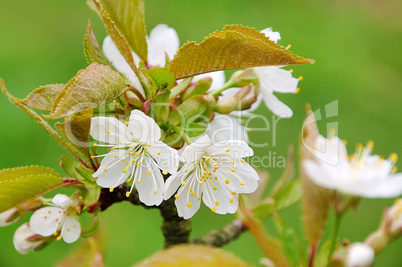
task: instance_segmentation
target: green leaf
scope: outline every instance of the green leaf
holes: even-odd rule
[[[124,80],[119,73],[104,65],[93,63],[84,70],[80,70],[65,86],[56,99],[51,113],[43,116],[46,119],[55,119],[63,117],[92,108],[98,107],[110,102],[121,95],[127,88]]]
[[[140,69],[147,77],[151,82],[152,89],[154,94],[158,90],[162,91],[166,91],[171,89],[175,84],[175,76],[166,68],[159,68],[147,69],[141,61],[140,65]]]
[[[249,265],[231,253],[218,248],[214,248],[202,245],[185,244],[187,245],[180,245],[158,252],[150,257],[135,265],[135,267],[162,267],[171,266],[180,267],[197,266],[220,267],[226,266],[237,267],[248,267]]]
[[[226,25],[222,31],[217,31],[208,35],[199,45],[194,42],[188,42],[179,49],[169,66],[170,71],[179,79],[213,71],[253,67],[264,66],[301,64],[314,63],[314,60],[306,59],[298,56],[271,40],[263,34],[253,28],[245,27],[241,25]]]
[[[101,4],[99,0],[91,0],[93,4],[91,7],[94,5],[96,8],[104,23],[104,25],[108,33],[120,52],[134,72],[139,76],[139,72],[133,58],[132,51],[129,44],[127,40],[123,34],[118,28],[113,20],[112,20],[110,15]]]
[[[97,40],[92,29],[91,23],[89,19],[88,23],[87,30],[86,34],[84,38],[84,51],[88,64],[97,63],[105,65],[109,65],[109,63],[104,56]]]
[[[291,266],[297,266],[302,267],[306,266],[306,257],[305,250],[302,245],[295,232],[286,222],[283,218],[276,213],[273,217],[276,228],[282,241],[283,248],[289,262]]]
[[[102,5],[109,14],[111,19],[115,24],[117,28],[122,34],[125,38],[133,51],[145,62],[147,62],[147,57],[148,53],[147,48],[146,34],[146,30],[144,16],[144,4],[142,0],[101,0]]]
[[[287,185],[282,191],[275,196],[275,198],[269,197],[265,199],[257,206],[253,210],[255,217],[263,221],[268,217],[272,215],[276,211],[280,211],[285,209],[298,202],[301,198],[301,191],[300,180],[294,180]]]
[[[91,221],[88,225],[87,227],[86,227],[82,230],[81,235],[82,237],[87,238],[95,234],[97,231],[99,227],[99,219],[98,215],[94,215],[94,216]]]
[[[24,167],[20,167],[0,170],[0,213],[25,202],[43,195],[60,187],[63,183],[63,181],[57,172],[49,168],[41,166],[28,166]]]
[[[38,88],[33,91],[24,99],[20,101],[22,105],[23,104],[29,107],[36,109],[42,110],[51,111],[55,100],[64,87],[64,84],[52,84],[50,85],[42,86]]]
[[[196,137],[204,133],[206,129],[206,127],[200,124],[196,123],[186,123],[185,127],[183,130],[187,136],[188,135],[191,139],[191,137]]]
[[[174,132],[167,135],[166,136],[163,141],[165,143],[169,146],[173,148],[181,148],[183,145],[184,141],[182,138],[181,134],[176,132]]]
[[[84,205],[87,207],[89,207],[97,203],[99,199],[100,195],[101,187],[100,187],[95,184],[97,186],[94,186],[88,187],[88,191],[86,193],[84,197]]]

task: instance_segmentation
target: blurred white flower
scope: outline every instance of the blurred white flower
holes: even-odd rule
[[[396,154],[391,154],[388,160],[376,155],[371,155],[373,144],[370,140],[365,147],[358,145],[354,154],[348,157],[346,148],[344,144],[338,137],[331,133],[331,136],[327,139],[321,136],[316,139],[315,148],[311,150],[317,160],[303,160],[303,166],[306,173],[311,180],[320,186],[352,195],[370,198],[389,198],[397,196],[402,193],[402,174],[393,174],[395,171],[394,165],[397,159]]]
[[[154,120],[139,110],[132,111],[128,122],[124,124],[115,118],[111,117],[92,117],[90,134],[94,139],[109,144],[105,145],[93,144],[96,146],[110,147],[110,151],[106,154],[92,157],[104,157],[99,168],[93,175],[93,177],[98,177],[97,184],[113,191],[113,188],[123,183],[132,181],[131,190],[127,194],[127,198],[135,186],[139,194],[140,201],[149,206],[154,205],[159,205],[163,199],[164,180],[161,171],[165,174],[169,173],[173,174],[177,171],[178,165],[178,155],[177,151],[159,140],[161,137],[161,130]]]
[[[53,198],[51,203],[48,204],[53,207],[45,207],[35,211],[30,220],[29,225],[33,232],[38,234],[44,236],[58,235],[58,231],[61,230],[60,235],[57,239],[59,240],[62,238],[67,243],[72,243],[76,241],[80,236],[81,232],[81,226],[79,221],[77,220],[78,216],[77,211],[74,205],[72,200],[66,195],[62,194],[58,194]]]
[[[208,135],[204,135],[193,143],[186,147],[181,157],[184,164],[180,171],[168,178],[165,185],[165,194],[164,198],[169,199],[177,190],[175,203],[178,210],[178,215],[186,219],[191,218],[200,207],[201,197],[204,203],[214,212],[221,214],[232,213],[236,212],[238,205],[238,195],[241,193],[249,193],[254,192],[258,186],[257,180],[259,179],[257,172],[242,158],[254,155],[253,151],[245,142],[237,140],[229,140],[212,144]]]
[[[369,267],[373,266],[375,254],[374,249],[369,246],[363,243],[358,242],[350,245],[348,249],[345,261],[345,267]]]
[[[28,223],[24,223],[26,224],[21,225],[16,231],[13,238],[13,243],[16,250],[21,254],[26,254],[31,251],[35,250],[42,246],[45,242],[47,240],[40,235],[33,232],[30,227]]]

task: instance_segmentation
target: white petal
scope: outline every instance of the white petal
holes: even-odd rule
[[[261,93],[264,101],[268,109],[270,109],[273,113],[279,117],[284,118],[288,118],[292,117],[293,113],[291,109],[277,98],[275,95],[268,91],[261,88]]]
[[[170,176],[166,181],[164,188],[164,199],[166,200],[170,198],[177,190],[181,184],[184,180],[184,176],[193,171],[193,164],[187,164],[182,167],[180,171]],[[185,172],[186,168],[189,171]]]
[[[157,163],[160,169],[161,169],[168,172],[168,173],[172,174],[176,173],[179,165],[179,158],[177,150],[174,149],[170,147],[164,143],[160,141],[155,141],[154,144],[147,148],[147,151]]]
[[[207,148],[211,145],[211,141],[210,138],[206,135],[202,135],[202,136],[186,147],[183,152],[181,156],[181,160],[185,162],[191,162],[202,157],[207,150]]]
[[[127,127],[120,121],[113,117],[93,117],[91,120],[91,124],[90,135],[96,140],[106,143],[113,144],[118,144],[119,142],[128,143],[126,136],[129,131]]]
[[[255,191],[258,187],[258,183],[259,177],[257,173],[254,168],[250,166],[247,162],[241,163],[242,162],[237,162],[231,166],[220,166],[216,173],[219,181],[223,184],[225,180],[229,180],[229,184],[225,185],[232,189],[229,191],[234,191],[237,193],[251,193]]]
[[[104,54],[106,58],[112,65],[116,70],[122,74],[131,82],[134,87],[144,95],[144,92],[140,82],[139,81],[138,77],[137,77],[116,46],[110,36],[107,36],[104,40],[102,49]],[[138,58],[136,61],[137,65],[139,61],[139,59]]]
[[[74,202],[66,195],[64,194],[56,194],[52,200],[52,203],[56,205],[61,207],[65,207],[70,205]]]
[[[61,233],[60,235],[66,243],[72,243],[76,241],[80,237],[81,233],[81,227],[79,222],[76,218],[70,217],[66,217],[62,225],[61,229]]]
[[[201,190],[197,189],[199,185],[197,180],[193,178],[194,179],[188,179],[186,182],[185,186],[181,189],[180,190],[179,198],[175,200],[175,204],[179,213],[177,214],[185,219],[188,219],[192,217],[198,210],[200,206],[201,200],[198,200],[198,196],[202,195],[201,194]],[[197,194],[191,195],[190,188],[191,186],[195,193],[197,190],[199,194]],[[188,206],[188,203],[192,203],[190,204]]]
[[[152,144],[159,140],[161,136],[161,131],[159,127],[154,120],[150,117],[146,115],[140,110],[132,110],[129,121],[129,127],[132,134],[136,139],[146,144]]]
[[[93,177],[98,177],[97,181],[96,181],[99,186],[106,188],[112,188],[116,187],[124,182],[128,177],[131,173],[133,167],[133,163],[127,168],[126,162],[130,163],[131,157],[128,157],[127,151],[123,150],[115,150],[108,153],[102,161],[101,165],[97,171],[93,175]],[[116,154],[119,157],[115,158]],[[125,161],[121,161],[122,158]],[[126,169],[126,172],[122,171]]]
[[[164,67],[166,63],[165,60],[166,59],[165,52],[168,56],[172,60],[179,47],[180,43],[179,42],[179,38],[175,30],[171,28],[164,24],[160,24],[151,30],[148,41],[148,61],[150,65]]]
[[[246,127],[242,126],[240,123],[240,119],[231,117],[232,116],[216,114],[214,118],[211,122],[206,125],[207,128],[204,134],[208,135],[213,143],[216,143],[228,140],[241,140],[248,143],[248,136]]]
[[[235,159],[240,160],[244,157],[248,157],[253,155],[253,149],[249,147],[249,145],[243,141],[237,140],[229,140],[225,141],[214,144],[208,148],[208,154],[211,156],[228,157],[231,159]]]
[[[224,71],[214,71],[216,72],[212,72],[198,75],[194,76],[193,80],[191,81],[195,82],[200,80],[201,79],[208,77],[212,78],[212,82],[210,87],[208,91],[209,92],[219,88],[223,86],[225,82],[225,75]]]
[[[155,162],[151,159],[145,158],[142,162],[137,168],[136,170],[138,176],[136,176],[139,181],[138,184],[135,180],[135,185],[139,194],[139,198],[141,202],[149,206],[156,205],[160,205],[163,199],[164,184],[164,180],[159,168]],[[154,189],[156,191],[156,195],[155,193]]]
[[[357,183],[349,185],[345,188],[346,192],[355,195],[361,196],[367,198],[392,198],[400,196],[402,193],[402,174],[400,173],[392,176],[388,178],[383,180],[371,181],[366,181],[363,179],[358,180]]]
[[[215,187],[216,185],[216,190],[212,190],[212,194],[213,194],[217,203],[213,203],[215,204],[216,212],[218,214],[225,214],[229,213],[232,214],[236,212],[238,208],[238,200],[239,194],[233,195],[230,193],[234,190],[229,189],[223,180],[219,179],[217,180],[213,180]]]
[[[278,67],[272,66],[266,67],[259,67],[255,68],[259,79],[260,86],[261,86],[260,90],[263,91],[263,90],[271,92],[290,93],[296,93],[297,89],[297,86],[299,79],[292,77],[292,72],[287,70],[282,69]]]
[[[317,162],[310,160],[305,160],[302,164],[303,168],[307,175],[310,180],[311,180],[318,185],[322,187],[330,189],[335,190],[339,189],[339,179],[334,179],[331,174],[331,176],[327,175],[333,172],[333,170],[328,170],[322,167],[322,165]]]
[[[276,42],[281,39],[280,33],[278,32],[273,32],[271,27],[265,29],[260,31],[262,33],[263,33],[273,41]]]
[[[43,236],[49,236],[55,233],[58,228],[59,223],[62,221],[63,216],[63,210],[59,208],[53,207],[44,207],[34,212],[30,219],[30,227],[32,231]]]

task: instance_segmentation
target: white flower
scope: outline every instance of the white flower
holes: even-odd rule
[[[372,247],[369,246],[363,243],[357,242],[358,243],[354,243],[349,246],[345,261],[345,267],[369,267],[373,265],[374,261],[375,253]]]
[[[27,253],[40,247],[45,241],[45,239],[31,230],[28,223],[24,223],[26,224],[21,225],[16,231],[13,238],[13,243],[16,250],[21,254],[27,254]]]
[[[193,216],[200,206],[201,200],[201,196],[203,201],[212,211],[220,214],[233,213],[237,210],[239,193],[250,193],[255,191],[258,186],[257,180],[259,179],[258,175],[254,169],[241,158],[253,155],[253,151],[244,141],[230,140],[212,144],[208,136],[204,135],[186,148],[183,153],[182,158],[184,165],[180,171],[168,178],[165,185],[165,199],[169,199],[177,190],[175,203],[178,210],[178,215],[187,219]]]
[[[310,150],[317,159],[315,160],[303,160],[303,166],[305,171],[309,178],[318,185],[328,189],[337,190],[347,194],[369,198],[388,198],[397,196],[402,193],[402,174],[392,174],[395,170],[393,167],[397,159],[396,154],[391,154],[390,159],[384,159],[377,155],[371,155],[373,144],[370,140],[365,147],[358,145],[354,154],[349,159],[344,143],[332,133],[328,140],[321,136],[316,139],[315,149]]]
[[[206,124],[206,130],[204,134],[208,135],[212,142],[212,143],[216,143],[229,140],[240,140],[248,143],[249,140],[247,130],[241,123],[241,119],[231,116],[226,115],[216,114],[214,118],[210,123]]]
[[[161,133],[160,129],[153,119],[147,116],[142,112],[138,110],[132,111],[128,122],[124,124],[115,118],[111,117],[96,117],[92,118],[90,134],[96,140],[110,145],[102,145],[94,144],[97,146],[105,146],[110,148],[110,152],[104,155],[94,156],[97,157],[104,157],[99,168],[93,175],[93,177],[98,177],[97,182],[101,187],[110,188],[113,192],[113,188],[123,183],[132,181],[131,190],[127,194],[127,198],[135,186],[139,194],[140,201],[149,206],[154,205],[159,205],[163,199],[164,180],[160,169],[162,169],[164,174],[176,172],[178,167],[178,155],[177,151],[160,141]]]
[[[59,235],[58,240],[62,239],[67,243],[72,243],[76,241],[80,236],[81,232],[81,227],[80,223],[77,219],[78,215],[72,200],[67,196],[63,194],[58,194],[52,199],[52,203],[48,203],[54,207],[45,207],[35,211],[30,220],[30,227],[34,233],[41,234],[39,235],[46,236],[57,235],[59,230],[61,230],[60,237]]]
[[[8,210],[1,213],[0,214],[0,227],[2,226],[6,226],[13,223],[14,222],[19,220],[20,218],[19,216],[15,216],[18,211],[18,209],[16,208],[12,208]],[[13,217],[15,217],[14,220]]]

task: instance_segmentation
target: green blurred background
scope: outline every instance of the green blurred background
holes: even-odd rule
[[[402,44],[402,3],[398,0],[308,0],[254,1],[226,0],[183,1],[177,0],[145,0],[148,33],[156,24],[164,23],[176,29],[183,44],[187,40],[201,41],[204,36],[228,24],[241,24],[261,29],[271,27],[282,34],[281,45],[292,44],[292,50],[297,54],[317,60],[315,65],[293,67],[295,76],[303,75],[304,79],[300,84],[301,92],[297,95],[280,95],[279,98],[293,108],[294,118],[278,121],[277,145],[272,147],[272,132],[250,132],[250,139],[271,143],[269,150],[276,152],[276,156],[285,156],[288,143],[297,145],[304,114],[304,105],[308,102],[316,110],[335,100],[339,100],[339,116],[320,122],[321,131],[325,132],[325,122],[339,122],[339,135],[349,141],[348,149],[353,150],[355,142],[375,141],[375,153],[387,155],[392,152],[402,153],[401,141],[402,131],[400,115],[402,111],[402,55],[400,51]],[[87,7],[84,0],[78,1],[57,0],[23,1],[2,0],[0,8],[0,76],[4,79],[9,90],[18,97],[23,97],[38,86],[57,82],[65,83],[80,69],[87,66],[81,45],[88,19],[92,21],[95,33],[101,43],[106,34],[100,20]],[[107,266],[129,266],[162,248],[163,239],[160,231],[161,219],[156,210],[147,210],[124,203],[113,206],[101,215],[101,226],[106,229],[105,258]],[[37,164],[49,166],[61,171],[55,159],[66,152],[39,127],[7,100],[5,96],[0,96],[0,168]],[[55,242],[42,251],[20,256],[14,249],[12,242],[13,233],[20,223],[0,229],[0,266],[52,266],[82,241],[69,245],[63,242]],[[357,212],[349,212],[341,226],[340,237],[362,242],[366,236],[377,227],[384,207],[393,204],[393,199],[385,200],[363,200]],[[232,215],[224,216],[213,214],[204,207],[193,218],[193,237],[202,235],[213,229],[222,227],[233,219]],[[245,233],[236,241],[225,247],[250,263],[256,264],[263,255],[249,234]],[[402,266],[402,239],[391,244],[386,251],[376,257],[376,266]],[[300,206],[296,205],[282,213],[289,223],[302,235]],[[281,174],[282,169],[274,168],[269,170],[273,181]],[[265,156],[268,148],[256,148],[256,156]],[[271,119],[271,113],[263,106],[258,111]],[[268,232],[274,233],[273,225],[267,221]]]

